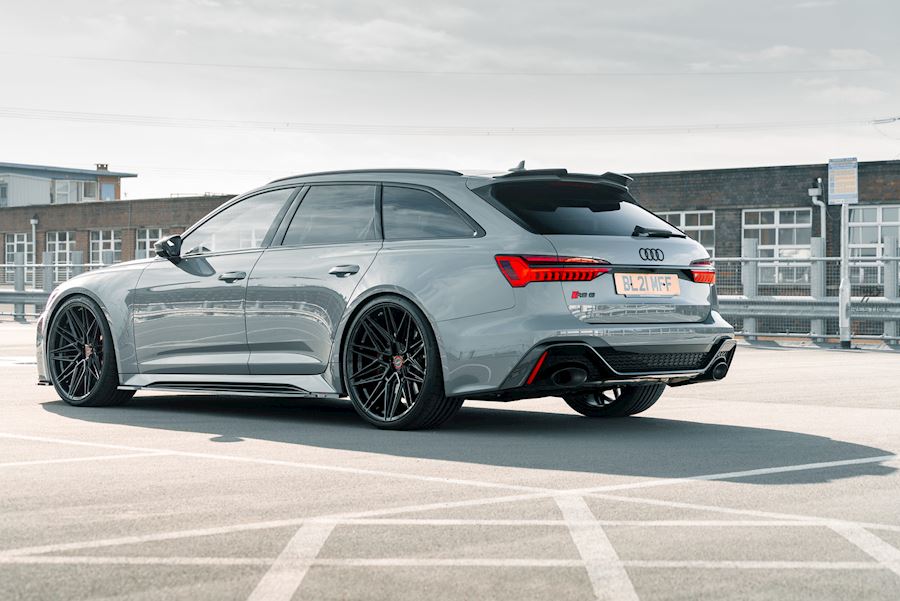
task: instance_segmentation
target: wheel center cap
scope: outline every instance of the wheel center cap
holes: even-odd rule
[[[85,359],[86,359],[90,358],[93,354],[93,346],[90,344],[86,344],[84,345],[84,349]]]
[[[394,355],[392,359],[392,364],[395,369],[399,371],[403,366],[404,362],[402,355]]]

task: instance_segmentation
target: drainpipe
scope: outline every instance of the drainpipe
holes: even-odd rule
[[[816,181],[817,187],[809,188],[808,193],[811,198],[812,203],[819,208],[820,224],[820,237],[822,238],[824,246],[826,239],[826,205],[820,198],[822,195],[822,179],[820,176]],[[825,247],[827,250],[827,245]]]

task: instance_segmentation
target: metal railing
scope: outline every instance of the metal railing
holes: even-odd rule
[[[849,259],[851,296],[846,306],[839,301],[840,279],[840,257],[825,257],[822,239],[813,239],[808,257],[759,257],[753,241],[744,241],[745,256],[737,258],[716,258],[717,286],[721,313],[735,326],[736,331],[751,339],[761,336],[803,337],[822,340],[839,336],[839,317],[844,310],[849,315],[852,337],[878,339],[893,343],[900,340],[900,261],[896,239],[884,241],[885,255],[877,258],[853,258]]]
[[[900,259],[896,241],[885,240],[885,257],[851,259],[851,297],[849,306],[843,308],[839,302],[840,258],[824,256],[821,239],[813,239],[808,257],[759,257],[753,241],[745,241],[743,257],[720,257],[715,259],[720,310],[740,334],[751,339],[758,337],[801,337],[822,340],[839,335],[839,316],[841,311],[848,311],[853,337],[880,339],[889,342],[900,342]],[[113,252],[105,251],[102,264],[83,263],[81,252],[71,252],[71,263],[55,264],[51,253],[45,253],[41,264],[24,264],[25,254],[14,255],[13,263],[0,264],[0,317],[11,316],[21,321],[38,316],[52,288],[66,278],[113,263]]]
[[[56,285],[83,272],[114,264],[114,251],[102,251],[102,263],[84,263],[82,251],[74,251],[69,254],[71,262],[61,263],[54,263],[52,253],[44,253],[43,263],[37,264],[25,263],[26,255],[22,253],[13,254],[11,263],[0,264],[0,317],[12,317],[19,322],[36,317],[41,313],[50,293]],[[33,307],[30,312],[26,307]]]

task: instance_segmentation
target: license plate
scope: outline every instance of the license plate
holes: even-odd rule
[[[676,274],[650,274],[628,273],[614,273],[616,294],[631,296],[676,296],[680,294],[679,279]]]

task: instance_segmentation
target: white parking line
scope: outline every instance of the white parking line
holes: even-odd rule
[[[770,520],[620,520],[591,519],[584,521],[574,521],[539,519],[422,519],[411,518],[401,519],[385,518],[387,519],[372,518],[368,519],[349,519],[336,521],[341,525],[382,525],[451,527],[460,526],[509,526],[562,527],[572,524],[585,525],[651,527],[739,527],[821,527],[822,524],[810,521]]]
[[[858,526],[843,524],[831,524],[831,528],[877,561],[882,566],[900,576],[900,551],[874,534]]]
[[[165,456],[172,454],[167,452],[144,452],[139,453],[108,455],[67,458],[23,461],[0,463],[0,467],[28,466],[54,464],[95,461],[125,459],[132,458]]]
[[[302,526],[288,543],[249,597],[247,601],[290,601],[293,597],[334,527],[335,523],[310,521]]]
[[[35,564],[108,565],[169,565],[192,566],[250,566],[271,565],[274,558],[235,557],[120,556],[0,556],[0,565],[6,564],[27,565]],[[330,558],[313,560],[310,566],[337,567],[488,567],[585,567],[584,561],[577,559],[465,558]],[[881,570],[886,568],[875,561],[864,562],[844,561],[771,561],[725,560],[721,561],[699,560],[625,560],[618,563],[622,566],[636,568],[778,570]]]
[[[638,596],[627,572],[622,565],[615,549],[582,497],[569,495],[554,498],[569,526],[570,535],[584,562],[597,599],[616,601],[638,601]]]
[[[737,479],[765,475],[822,469],[873,463],[880,463],[897,459],[895,454],[863,458],[832,461],[763,468],[739,471],[650,480],[580,489],[569,491],[574,494],[584,494],[594,492],[600,492],[648,488],[693,482]]]
[[[187,457],[267,465],[362,475],[366,475],[448,484],[499,489],[549,493],[556,492],[551,489],[478,480],[449,478],[369,469],[325,465],[223,454],[195,452],[107,444],[46,437],[0,433],[0,438],[35,441],[42,442],[124,450],[139,452],[158,452]]]
[[[673,501],[649,498],[620,496],[601,493],[594,493],[586,496],[596,498],[622,502],[682,509],[697,510],[735,515],[742,515],[779,520],[794,520],[807,522],[814,525],[827,527],[837,523],[846,524],[863,528],[872,528],[893,531],[900,531],[900,525],[858,522],[830,518],[787,513],[756,510],[731,508],[711,505]]]

